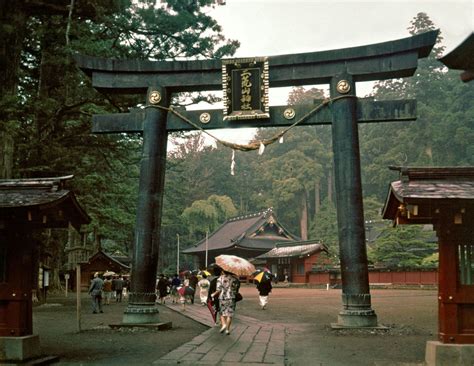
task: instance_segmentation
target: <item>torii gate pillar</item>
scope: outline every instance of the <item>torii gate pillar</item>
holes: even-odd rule
[[[356,114],[357,99],[355,93],[355,83],[350,74],[340,74],[332,78],[330,90],[332,99],[344,95],[354,97],[340,99],[334,102],[331,107],[332,121],[332,140],[334,159],[337,215],[342,285],[342,303],[343,307],[338,316],[338,324],[332,324],[333,328],[358,327],[377,327],[377,316],[371,308],[371,300],[368,277],[367,258],[365,243],[365,236],[360,161],[357,113]]]

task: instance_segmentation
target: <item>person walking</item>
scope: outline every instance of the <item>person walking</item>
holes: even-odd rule
[[[217,280],[216,291],[211,295],[214,297],[219,296],[220,318],[222,326],[220,330],[220,334],[224,332],[229,336],[230,332],[232,321],[235,312],[236,304],[236,296],[239,290],[240,286],[240,282],[238,278],[234,275],[232,273],[223,271],[221,275]]]
[[[110,300],[112,296],[112,282],[110,278],[111,277],[106,277],[104,281],[103,289],[104,299],[104,304],[106,305],[110,305]]]
[[[193,293],[189,295],[190,301],[191,299],[191,304],[194,304],[195,293],[197,288],[197,285],[199,280],[194,272],[191,272],[190,276],[189,277],[189,285],[193,290],[194,291]]]
[[[182,285],[178,290],[179,296],[180,294],[179,300],[182,306],[182,310],[184,311],[186,310],[186,306],[187,298],[189,295],[186,294],[187,290],[190,286],[189,285],[189,275],[186,273],[184,276],[183,284]]]
[[[212,269],[211,271],[212,275],[209,279],[210,284],[208,292],[208,305],[212,314],[215,325],[219,324],[218,323],[216,314],[220,312],[219,300],[217,296],[213,297],[212,294],[216,293],[217,285],[217,281],[222,273],[222,269],[216,265],[212,265]]]
[[[165,299],[168,294],[168,280],[169,279],[165,278],[164,274],[160,274],[157,283],[156,288],[158,292],[158,298],[161,305],[165,304]]]
[[[121,276],[113,280],[112,283],[113,288],[116,294],[116,302],[121,302],[122,300],[122,294],[124,286],[124,282]]]
[[[102,292],[104,284],[104,281],[99,277],[99,273],[97,272],[96,272],[92,281],[88,292],[91,296],[92,302],[92,311],[94,314],[99,313],[97,312],[103,313],[102,308]]]
[[[265,310],[268,303],[268,301],[269,295],[272,290],[271,279],[265,280],[262,279],[261,281],[257,283],[257,289],[259,293],[259,299],[260,305],[262,310]]]
[[[178,303],[179,299],[178,289],[181,285],[181,281],[178,274],[175,274],[172,279],[171,282],[171,288],[170,293],[173,305],[174,303]]]
[[[200,297],[201,305],[204,306],[207,304],[207,300],[209,291],[210,283],[208,279],[206,274],[202,274],[202,278],[197,284],[200,290]]]

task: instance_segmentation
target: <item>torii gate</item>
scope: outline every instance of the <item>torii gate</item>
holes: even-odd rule
[[[372,327],[377,325],[377,317],[372,307],[369,287],[362,196],[358,127],[360,122],[408,121],[416,119],[416,100],[378,102],[356,99],[356,82],[412,76],[418,65],[418,58],[427,57],[436,41],[438,30],[406,38],[377,44],[328,51],[268,57],[269,77],[265,87],[284,87],[302,85],[330,84],[331,107],[322,113],[312,114],[300,124],[331,124],[332,128],[338,229],[340,252],[343,309],[339,313],[337,327]],[[93,118],[93,133],[142,132],[144,141],[141,163],[137,220],[135,231],[133,265],[129,303],[123,319],[123,323],[157,323],[158,312],[155,302],[155,285],[161,222],[168,132],[195,129],[173,113],[169,113],[170,94],[176,92],[221,90],[223,60],[168,61],[114,60],[77,55],[75,59],[81,69],[91,77],[93,87],[104,92],[147,94],[147,108],[136,113],[100,115]],[[228,118],[230,110],[179,112],[191,121],[200,118],[202,129],[286,126],[293,124],[291,118],[297,118],[313,110],[314,106],[295,106],[293,110],[282,107],[268,107],[268,100],[262,100],[264,111],[262,118],[247,120]],[[231,94],[234,90],[230,88],[223,91]],[[252,58],[245,61],[252,64]],[[225,60],[224,64],[233,64]]]

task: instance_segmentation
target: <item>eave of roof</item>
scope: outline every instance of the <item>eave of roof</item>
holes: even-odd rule
[[[78,230],[80,225],[89,223],[91,219],[79,204],[73,192],[65,189],[65,182],[74,176],[69,176],[45,178],[23,179],[7,179],[0,180],[0,214],[7,217],[14,212],[23,212],[31,210],[41,210],[44,214],[48,211],[58,212],[60,211],[66,213],[66,215],[57,215],[54,220],[43,224],[42,227],[67,227],[70,221]]]
[[[327,248],[321,243],[302,244],[298,243],[292,243],[291,245],[283,246],[279,246],[257,257],[257,259],[282,258],[287,258],[298,257],[309,256],[313,254],[325,251],[327,252]]]
[[[401,175],[401,179],[391,183],[383,211],[382,217],[385,219],[394,219],[399,205],[408,201],[433,200],[439,201],[450,200],[474,200],[474,167],[430,167],[426,168],[416,167],[411,168],[401,167],[392,167],[391,169],[400,171]]]
[[[90,262],[96,258],[96,257],[103,256],[107,258],[109,260],[115,263],[121,267],[125,269],[130,269],[130,266],[128,266],[121,262],[105,252],[101,250],[100,250],[90,257],[89,262]]]
[[[472,32],[465,40],[449,53],[439,59],[441,62],[451,69],[456,69],[465,70],[474,69],[474,32]]]

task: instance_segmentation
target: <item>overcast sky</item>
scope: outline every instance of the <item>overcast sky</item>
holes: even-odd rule
[[[225,6],[216,6],[209,14],[223,26],[223,33],[227,38],[240,40],[241,46],[234,57],[250,57],[321,51],[389,41],[410,36],[407,30],[412,19],[420,12],[425,12],[441,31],[447,53],[463,41],[474,29],[474,0],[447,0],[441,1],[419,0],[381,0],[365,1],[347,0],[343,1],[299,0],[227,0]],[[286,103],[288,89],[280,90],[270,90],[270,105],[281,105]],[[372,83],[358,83],[357,88],[359,96],[363,96],[370,92]],[[249,136],[249,131],[233,130],[234,141],[240,142]],[[231,137],[227,131],[221,136]]]

